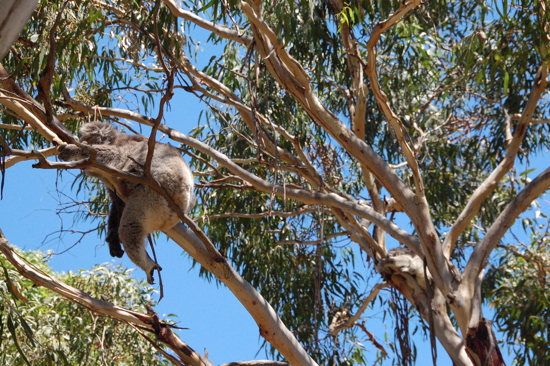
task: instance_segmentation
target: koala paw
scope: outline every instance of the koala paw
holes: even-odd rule
[[[147,274],[147,282],[152,285],[153,283],[154,285],[154,281],[153,272],[156,270],[158,270],[159,274],[162,269],[158,264],[155,264]]]
[[[83,159],[88,157],[89,154],[75,145],[61,145],[57,148],[60,153],[58,156],[60,160],[66,161]]]
[[[111,256],[114,257],[122,258],[124,251],[122,248],[118,232],[115,230],[109,230],[106,239],[107,244],[108,242],[109,251]]]
[[[108,242],[110,255],[113,257],[122,258],[124,253],[124,251],[121,246],[119,241],[113,242],[109,241],[109,237],[106,241]]]

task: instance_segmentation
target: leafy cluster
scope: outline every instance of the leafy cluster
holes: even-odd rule
[[[113,319],[98,315],[86,310],[81,306],[34,284],[22,276],[2,257],[0,262],[3,273],[0,283],[0,365],[166,365],[171,364],[160,354],[135,330]],[[44,272],[95,297],[106,296],[117,305],[136,311],[145,312],[145,305],[154,306],[152,299],[154,289],[132,278],[128,269],[108,264],[98,265],[90,270],[81,270],[77,273],[56,273],[48,266],[44,252],[21,252],[26,260],[38,267]]]

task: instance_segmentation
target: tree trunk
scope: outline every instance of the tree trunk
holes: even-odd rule
[[[468,356],[476,366],[501,366],[505,365],[503,358],[496,340],[495,334],[492,329],[492,322],[484,318],[475,327],[469,328],[466,338],[466,344]]]

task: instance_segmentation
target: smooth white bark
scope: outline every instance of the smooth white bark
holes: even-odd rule
[[[268,302],[228,264],[216,261],[196,234],[190,229],[180,223],[165,233],[204,267],[224,283],[243,305],[256,322],[259,328],[260,334],[268,341],[294,366],[317,366],[316,362],[311,358],[281,320]]]

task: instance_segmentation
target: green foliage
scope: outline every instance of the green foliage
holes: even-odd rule
[[[1,256],[0,263],[4,272],[0,278],[0,365],[166,365],[171,364],[150,345],[142,336],[129,326],[109,318],[97,315],[74,303],[42,287],[38,287],[15,271],[16,270]],[[44,254],[40,252],[22,253],[25,259],[46,273],[97,298],[103,297],[121,307],[140,312],[145,312],[145,305],[154,306],[152,298],[154,289],[130,277],[130,271],[121,266],[115,267],[109,264],[98,265],[88,271],[82,269],[77,273],[55,273],[47,264]]]

